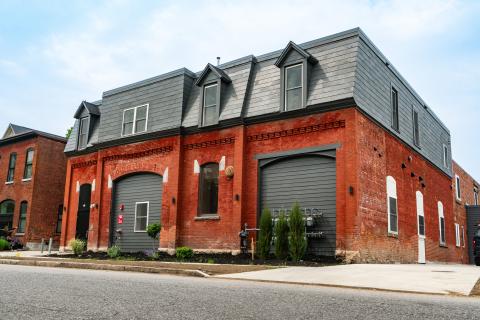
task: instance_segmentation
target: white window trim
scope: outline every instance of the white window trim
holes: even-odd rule
[[[439,243],[442,245],[446,245],[446,235],[445,224],[445,220],[443,208],[443,205],[441,201],[438,201],[438,214],[439,232]],[[443,218],[444,223],[444,227],[445,241],[442,241],[442,231],[441,218]]]
[[[460,182],[461,184],[460,178],[456,173],[455,176],[455,196],[456,200],[461,201],[461,189]],[[460,193],[460,198],[459,196]]]
[[[149,201],[144,201],[142,202],[136,202],[135,205],[135,209],[134,226],[134,232],[139,233],[144,233],[147,231],[145,230],[137,230],[136,221],[137,223],[137,205],[140,204],[147,204],[147,216],[146,226],[148,226],[149,220]]]
[[[218,83],[211,83],[213,84],[205,85],[203,88],[203,94],[202,113],[202,126],[209,126],[214,124],[206,124],[205,119],[205,113],[206,107],[212,107],[214,106],[216,110],[219,110],[219,106],[217,105],[219,102],[218,100],[217,102],[218,90],[219,90]],[[217,87],[217,90],[215,100],[216,101],[214,105],[207,106],[206,103],[206,95],[205,93],[207,89],[212,87]],[[218,119],[218,114],[217,117]]]
[[[455,225],[455,233],[456,247],[460,247],[461,243],[460,238],[460,225],[457,223],[453,224]]]
[[[445,168],[449,168],[450,166],[448,164],[448,149],[447,145],[443,144],[442,153],[443,163]]]
[[[27,182],[32,180],[32,178],[27,178],[20,180],[23,182]]]
[[[147,104],[143,104],[135,107],[128,108],[123,110],[122,122],[121,131],[121,136],[123,137],[146,133],[148,130],[149,107],[149,106],[148,102]],[[136,132],[136,125],[137,109],[146,106],[147,110],[146,111],[145,127],[145,130],[140,132]],[[124,128],[125,112],[129,110],[134,110],[133,124],[132,127],[132,133],[128,134],[124,134]]]
[[[82,150],[86,149],[88,144],[89,134],[90,121],[90,117],[88,116],[84,116],[86,117],[81,117],[79,123],[78,134],[77,149]],[[87,129],[85,135],[85,145],[83,146],[80,145],[80,136],[82,136],[82,127],[83,129],[82,122],[84,122],[85,121],[87,125]]]
[[[284,111],[289,111],[288,109],[287,98],[287,90],[297,89],[300,88],[301,90],[301,104],[299,108],[297,109],[300,109],[304,107],[304,102],[303,104],[304,98],[304,80],[303,82],[304,74],[303,76],[304,71],[304,67],[303,63],[299,63],[285,67],[284,74]],[[300,66],[301,68],[301,86],[299,87],[291,88],[287,89],[287,77],[288,69],[289,69]]]
[[[417,215],[417,233],[419,237],[425,239],[426,232],[426,228],[424,211],[424,203],[423,194],[419,191],[417,191],[416,194]],[[420,235],[420,231],[419,216],[422,216],[424,219],[423,218],[424,226],[424,234],[422,235]]]
[[[398,200],[397,196],[396,183],[395,179],[391,176],[387,176],[386,180],[387,186],[387,213],[388,229],[388,233],[398,235],[398,228],[399,230],[398,221],[398,214],[399,216],[398,207]],[[395,198],[396,200],[397,206],[396,211],[397,222],[396,220],[397,230],[395,231],[391,230],[390,207],[390,198]]]

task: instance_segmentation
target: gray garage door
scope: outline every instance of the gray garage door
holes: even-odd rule
[[[281,159],[261,160],[261,180],[260,185],[262,209],[268,207],[274,214],[283,209],[288,210],[297,200],[304,213],[322,213],[321,217],[314,219],[314,225],[307,228],[308,238],[308,253],[323,256],[334,256],[336,247],[336,160],[332,157],[313,155],[300,156]],[[323,236],[318,237],[321,231]]]
[[[478,227],[480,224],[480,206],[467,206],[467,241],[469,256],[469,260],[471,264],[474,264],[473,247],[473,239],[474,235],[478,229]]]
[[[153,245],[152,239],[148,237],[145,231],[145,225],[153,223],[159,223],[161,215],[162,193],[163,186],[162,181],[162,177],[155,174],[143,173],[126,177],[115,183],[114,196],[114,210],[112,220],[112,243],[121,247],[121,251],[132,252],[151,250]]]

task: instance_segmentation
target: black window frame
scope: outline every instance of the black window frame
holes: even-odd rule
[[[439,220],[440,238],[440,244],[442,245],[446,245],[446,241],[445,224],[445,218],[444,216],[440,216]]]
[[[6,199],[1,202],[0,203],[0,215],[8,215],[12,217],[12,218],[9,223],[8,227],[10,228],[8,229],[12,229],[13,219],[14,214],[16,205],[16,203],[14,200],[10,199]],[[1,212],[2,206],[7,206],[8,204],[12,204],[12,211],[3,213]]]
[[[13,183],[14,181],[15,170],[17,157],[17,153],[15,152],[11,152],[9,158],[7,174],[6,183]],[[13,162],[12,160],[13,158]]]
[[[198,216],[218,216],[219,184],[219,164],[215,162],[204,163],[200,168],[199,180],[198,193],[198,199],[197,212]],[[216,177],[211,178],[207,179],[205,170],[213,167]]]
[[[418,234],[421,236],[425,236],[425,219],[424,215],[418,215]]]
[[[60,204],[57,210],[57,220],[55,232],[58,234],[61,233],[62,228],[63,214],[63,204]]]
[[[27,216],[28,206],[28,202],[24,200],[25,201],[21,201],[19,211],[19,215],[17,228],[16,233],[23,234],[25,233],[26,228]],[[21,229],[22,223],[23,222],[24,222],[23,226]]]
[[[201,113],[201,126],[204,127],[218,124],[219,120],[220,108],[220,101],[221,81],[214,81],[216,82],[211,82],[207,83],[202,86],[202,100],[201,104],[202,108]],[[216,87],[215,105],[206,105],[206,93],[207,89],[212,87]],[[206,123],[205,119],[207,118],[205,116],[206,112],[206,108],[212,108],[215,107],[215,120],[211,123]]]
[[[77,149],[81,150],[86,148],[88,143],[89,133],[90,120],[90,116],[84,116],[86,117],[81,117],[79,120],[79,125],[78,136]],[[82,128],[83,130],[86,126],[86,132],[82,134]],[[84,142],[82,139],[82,136],[84,136]],[[83,141],[83,145],[82,142],[82,140]],[[85,126],[84,125],[85,122]]]
[[[413,142],[415,146],[420,147],[420,124],[419,113],[414,107],[412,110],[412,116],[413,136]]]
[[[35,153],[35,149],[33,148],[29,148],[26,150],[25,157],[25,163],[24,167],[23,180],[29,180],[32,178],[33,172],[33,165]],[[32,158],[30,161],[28,160],[29,156],[29,153],[33,152]],[[29,175],[26,174],[29,173]]]
[[[399,110],[399,94],[397,89],[392,85],[391,88],[390,93],[392,113],[391,118],[391,122],[392,120],[391,126],[395,131],[400,132],[400,124],[399,117],[400,119]]]
[[[389,196],[388,202],[389,200],[389,220],[388,224],[389,224],[388,228],[390,233],[398,234],[398,199],[394,197],[390,196]],[[393,227],[392,229],[393,223],[395,226],[395,230]],[[392,202],[392,201],[394,201],[394,206]]]

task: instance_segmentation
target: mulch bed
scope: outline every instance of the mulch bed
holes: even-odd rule
[[[306,256],[303,261],[295,262],[291,261],[277,260],[272,255],[272,259],[264,260],[256,259],[252,261],[251,255],[240,254],[238,255],[234,255],[226,253],[220,254],[213,254],[197,253],[191,259],[182,260],[182,262],[199,263],[224,264],[255,265],[288,266],[311,266],[315,267],[322,266],[340,264],[343,261],[338,261],[331,257]],[[53,254],[49,257],[80,259],[109,260],[144,261],[173,262],[179,261],[174,255],[170,255],[166,253],[160,252],[154,257],[143,252],[129,253],[122,253],[120,257],[115,259],[111,259],[106,252],[98,252],[88,251],[79,256],[72,254]]]

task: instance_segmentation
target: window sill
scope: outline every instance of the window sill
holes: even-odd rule
[[[198,216],[193,219],[196,221],[213,220],[220,220],[220,216],[218,215],[201,215],[203,216]]]
[[[458,204],[462,204],[461,199],[456,199],[456,203]]]
[[[387,236],[390,237],[398,239],[398,233],[390,232],[388,232]]]
[[[26,234],[23,232],[19,233],[15,233],[15,236],[23,236]]]
[[[28,182],[32,180],[32,178],[28,178],[26,179],[22,179],[22,182]]]
[[[5,182],[5,185],[9,185],[14,183],[14,181],[9,181]]]
[[[447,248],[449,247],[445,244],[439,244],[439,247],[443,248]]]

